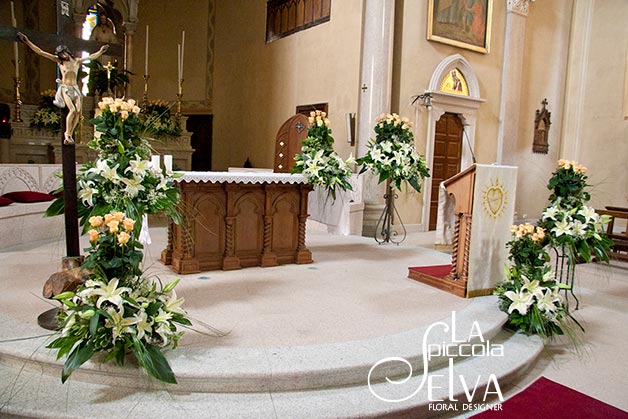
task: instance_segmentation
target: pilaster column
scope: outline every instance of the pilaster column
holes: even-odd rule
[[[506,5],[507,11],[503,61],[501,82],[500,117],[497,153],[497,162],[501,164],[515,164],[518,139],[518,132],[520,108],[520,99],[522,72],[525,41],[525,26],[531,0],[507,0]]]
[[[363,16],[361,69],[358,120],[357,155],[362,157],[366,152],[369,139],[375,136],[373,129],[375,117],[382,113],[389,113],[391,108],[392,64],[395,0],[365,0]],[[377,219],[384,206],[384,185],[377,185],[377,176],[366,176],[363,189],[364,210],[363,235],[373,235]]]
[[[133,56],[134,52],[133,45],[134,34],[137,28],[137,23],[125,21],[123,25],[125,29],[124,60],[124,69],[129,71],[133,71]]]

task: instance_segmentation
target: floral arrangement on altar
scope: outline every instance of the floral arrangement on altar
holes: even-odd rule
[[[48,129],[56,132],[60,130],[61,126],[61,117],[59,109],[53,103],[56,93],[54,89],[48,89],[40,92],[40,103],[38,109],[32,114],[31,118],[30,127]]]
[[[548,184],[548,188],[554,192],[550,195],[550,204],[541,215],[540,225],[546,229],[552,246],[556,248],[562,248],[574,262],[579,255],[585,262],[590,262],[593,253],[599,261],[608,261],[610,249],[613,243],[604,233],[605,226],[610,220],[610,216],[605,215],[599,216],[594,209],[584,204],[590,200],[590,195],[585,189],[587,185],[586,168],[574,161],[560,159],[558,163],[558,168],[552,175]]]
[[[327,190],[335,201],[337,190],[353,190],[349,180],[353,170],[348,166],[356,161],[351,157],[345,161],[333,149],[333,139],[331,135],[330,122],[325,112],[317,110],[310,113],[309,122],[310,126],[307,137],[302,143],[302,153],[295,156],[296,165],[292,168],[292,173],[302,173],[308,184],[320,186]]]
[[[46,347],[58,350],[57,357],[67,356],[62,373],[62,382],[66,381],[73,371],[97,353],[103,353],[102,362],[113,360],[123,367],[127,353],[132,353],[149,375],[168,383],[177,383],[174,374],[160,350],[167,347],[175,348],[182,334],[177,325],[190,326],[190,322],[181,307],[184,298],[178,298],[174,289],[180,280],[173,281],[158,291],[156,284],[143,277],[139,265],[142,259],[141,245],[137,240],[134,231],[135,221],[121,212],[114,212],[99,216],[90,217],[89,223],[90,249],[82,268],[91,270],[90,278],[74,291],[67,291],[55,297],[62,305],[59,317],[62,328],[61,335]]]
[[[151,151],[147,141],[139,136],[142,125],[139,117],[140,109],[132,99],[126,100],[105,97],[98,105],[101,112],[92,122],[96,129],[96,136],[88,145],[99,152],[97,160],[82,167],[77,175],[78,211],[83,231],[89,234],[90,248],[82,266],[89,278],[74,291],[65,292],[54,297],[62,302],[59,318],[62,328],[61,335],[47,347],[58,350],[57,357],[67,356],[62,373],[62,381],[66,380],[73,371],[97,353],[104,353],[103,362],[114,359],[120,365],[124,365],[126,354],[133,354],[149,375],[166,382],[177,383],[174,374],[160,350],[169,347],[175,348],[182,334],[177,325],[189,326],[190,322],[181,308],[183,298],[177,298],[174,289],[179,280],[158,288],[157,284],[143,276],[140,266],[143,257],[142,252],[141,230],[148,227],[142,220],[150,213],[163,213],[178,223],[179,217],[177,210],[179,192],[172,179],[175,175],[153,165],[150,160]],[[63,198],[59,198],[47,209],[46,216],[58,215],[64,211]]]
[[[182,130],[180,121],[172,117],[171,112],[171,106],[168,102],[160,100],[152,100],[147,103],[146,107],[140,115],[140,117],[144,131],[152,135],[159,136],[164,135],[177,137],[181,135]]]
[[[139,136],[142,126],[139,116],[140,109],[132,98],[127,101],[106,97],[97,105],[102,113],[91,121],[95,125],[98,135],[88,143],[89,147],[100,152],[97,161],[84,164],[77,173],[79,205],[78,211],[82,226],[87,226],[87,221],[93,216],[103,215],[114,210],[121,210],[133,219],[140,220],[144,214],[163,213],[178,222],[179,216],[177,209],[179,193],[172,179],[178,176],[153,165],[150,160],[151,151],[148,142]],[[63,198],[58,198],[48,210],[46,215],[56,215],[63,212]]]
[[[577,323],[570,314],[560,295],[560,291],[569,288],[557,280],[550,266],[545,264],[551,259],[544,246],[546,235],[544,228],[534,226],[528,223],[510,227],[514,238],[506,245],[511,249],[509,258],[513,265],[506,270],[506,280],[500,283],[496,288],[495,293],[499,298],[500,309],[509,315],[508,324],[512,327],[528,334],[537,334],[545,338],[555,335],[563,335],[566,331],[571,332],[571,326],[570,321]]]
[[[429,176],[429,170],[424,159],[418,154],[414,146],[414,137],[411,129],[412,123],[406,118],[401,118],[398,114],[383,114],[377,117],[375,126],[376,138],[371,140],[368,145],[368,153],[357,160],[358,164],[363,166],[359,174],[370,171],[379,175],[379,183],[389,179],[391,184],[400,190],[402,182],[407,181],[416,191],[420,192],[422,179]]]

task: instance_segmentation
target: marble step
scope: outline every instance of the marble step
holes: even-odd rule
[[[297,391],[223,392],[190,392],[164,388],[147,390],[71,380],[62,386],[58,377],[46,373],[35,364],[24,364],[21,369],[13,365],[0,364],[0,417],[52,418],[57,419],[84,418],[178,418],[275,418],[279,419],[368,418],[410,418],[439,416],[443,412],[432,410],[436,403],[428,400],[428,384],[412,396],[424,377],[420,374],[413,376],[402,385],[392,385],[385,382],[375,384],[370,388],[381,397],[399,399],[410,396],[407,400],[397,403],[386,402],[374,397],[365,380],[359,385]],[[495,381],[502,391],[532,364],[544,346],[540,339],[502,331],[492,337],[492,345],[503,345],[503,356],[480,356],[465,358],[454,363],[452,375],[449,364],[430,370],[428,376],[432,377],[432,399],[447,399],[450,393],[459,401],[458,408],[462,414],[467,399],[460,375],[471,391],[475,388],[475,401],[483,404],[484,388],[489,381],[489,375],[494,373],[495,379],[488,389],[495,391]],[[448,382],[450,373],[453,377],[451,391]]]
[[[167,385],[148,377],[143,371],[131,366],[120,368],[110,363],[104,364],[89,361],[73,373],[73,381],[147,389],[168,389],[191,392],[243,392],[292,391],[364,384],[365,380],[374,364],[386,357],[398,357],[406,359],[415,370],[423,370],[423,337],[427,335],[426,345],[433,352],[444,346],[455,348],[470,341],[490,340],[499,332],[507,316],[497,308],[496,297],[474,298],[464,309],[442,320],[443,324],[429,325],[398,334],[363,340],[332,344],[297,347],[262,348],[217,348],[181,347],[165,354],[178,380],[178,385]],[[18,369],[31,364],[47,375],[60,379],[62,362],[56,360],[53,352],[45,349],[46,337],[13,344],[0,343],[0,362]],[[407,375],[406,364],[390,364],[373,372],[373,382]],[[448,357],[440,354],[432,357],[429,363],[430,368],[436,368],[448,363]]]

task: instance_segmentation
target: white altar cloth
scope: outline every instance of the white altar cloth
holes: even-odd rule
[[[178,182],[227,183],[260,184],[265,183],[298,184],[306,184],[304,176],[300,174],[274,173],[237,172],[201,172],[183,171],[175,173],[182,173],[184,176],[174,179]]]

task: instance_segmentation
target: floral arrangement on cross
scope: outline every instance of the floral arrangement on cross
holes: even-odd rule
[[[169,383],[176,383],[175,376],[161,350],[170,347],[175,348],[182,334],[178,327],[192,325],[181,308],[184,299],[177,297],[175,290],[178,280],[162,286],[144,276],[140,267],[143,245],[139,239],[145,214],[164,213],[177,222],[179,218],[177,208],[179,193],[172,179],[174,175],[151,164],[149,144],[139,134],[141,123],[138,116],[140,110],[134,100],[113,99],[105,97],[99,104],[101,114],[91,121],[99,134],[88,145],[100,153],[96,162],[87,164],[80,169],[77,178],[80,221],[84,232],[89,235],[90,246],[82,268],[89,272],[89,278],[75,290],[65,292],[54,297],[62,303],[59,318],[62,329],[61,334],[47,347],[58,350],[58,358],[66,356],[61,380],[66,381],[73,371],[97,353],[104,353],[103,362],[114,360],[120,365],[124,365],[126,356],[132,354],[149,375]],[[47,216],[63,213],[63,199],[58,199],[47,209]]]
[[[587,185],[586,168],[576,162],[560,159],[558,163],[558,167],[549,180],[548,187],[551,191],[549,206],[543,211],[537,226],[526,224],[512,227],[513,239],[509,242],[511,266],[507,268],[507,279],[497,286],[495,293],[499,298],[500,308],[509,314],[508,325],[529,334],[537,334],[545,338],[567,333],[573,337],[574,324],[584,331],[582,327],[569,312],[569,308],[560,294],[561,290],[573,292],[573,277],[575,270],[576,259],[580,257],[587,262],[592,261],[592,254],[599,261],[609,261],[609,248],[613,243],[604,233],[604,226],[609,222],[609,218],[605,216],[600,217],[593,209],[584,204],[590,199],[590,195],[585,189]],[[566,256],[570,267],[566,271],[572,278],[557,278],[549,265],[550,258],[547,248],[560,249],[556,256]]]
[[[420,192],[423,178],[430,176],[425,160],[417,153],[414,144],[414,136],[411,129],[413,124],[406,118],[401,118],[398,114],[382,114],[376,118],[376,124],[374,130],[376,134],[376,138],[369,141],[367,154],[356,161],[362,167],[360,174],[369,171],[379,176],[379,183],[389,180],[391,185],[399,191],[404,180],[418,192]]]
[[[349,181],[352,171],[349,165],[356,162],[351,156],[345,161],[334,151],[333,146],[334,139],[331,135],[330,122],[325,111],[311,111],[308,121],[310,125],[307,138],[302,143],[302,153],[295,156],[295,165],[292,169],[292,173],[302,173],[308,184],[323,187],[335,201],[337,190],[353,190]]]

